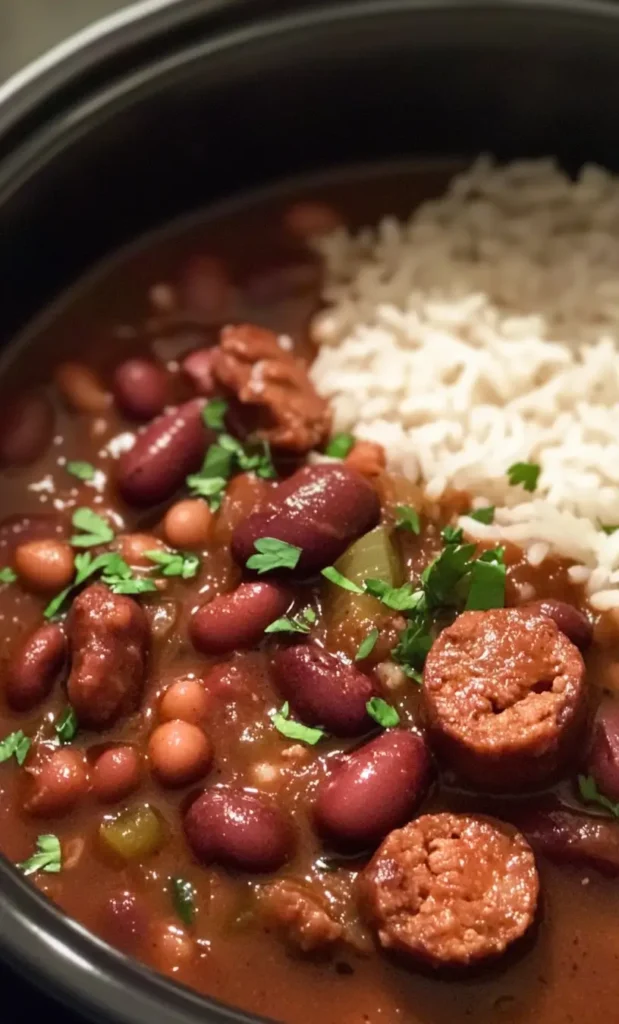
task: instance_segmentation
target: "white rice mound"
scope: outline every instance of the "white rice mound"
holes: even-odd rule
[[[469,535],[493,541],[509,540],[523,546],[531,563],[539,565],[550,552],[573,558],[572,579],[587,584],[591,605],[599,611],[619,606],[619,532],[608,535],[599,526],[619,524],[619,179],[597,166],[585,166],[574,182],[552,160],[517,162],[499,168],[486,156],[452,181],[444,197],[419,206],[406,224],[390,217],[354,236],[342,228],[316,242],[325,264],[324,309],[313,319],[312,334],[320,349],[311,374],[319,391],[332,402],[336,429],[383,444],[391,467],[424,484],[429,498],[438,498],[449,484],[476,496],[475,505],[497,504],[494,523],[487,527],[465,516],[460,520]],[[537,488],[533,494],[508,483],[507,467],[522,460],[542,466]]]

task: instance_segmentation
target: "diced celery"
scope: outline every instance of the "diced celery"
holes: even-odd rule
[[[104,821],[99,828],[100,839],[107,849],[125,861],[130,861],[143,859],[154,853],[162,846],[164,839],[164,830],[162,822],[156,811],[148,803],[123,811],[112,820]]]

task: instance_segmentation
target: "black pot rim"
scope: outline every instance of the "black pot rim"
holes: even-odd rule
[[[89,80],[95,89],[106,72],[123,74],[131,65],[147,64],[154,44],[165,45],[169,52],[189,39],[194,46],[197,39],[188,33],[198,25],[212,48],[229,44],[235,32],[240,39],[295,29],[320,21],[383,14],[404,9],[486,11],[489,16],[505,10],[545,12],[619,21],[619,4],[614,0],[338,0],[297,0],[293,12],[286,0],[264,0],[257,9],[255,0],[141,0],[125,10],[98,21],[48,52],[0,86],[0,187],[14,153],[45,124],[50,97],[68,105],[76,95],[71,90],[79,83],[81,100],[84,96],[83,87]],[[0,856],[0,956],[32,983],[48,991],[92,1020],[139,1024],[150,1020],[176,1024],[203,1024],[207,1021],[235,1024],[255,1024],[260,1018],[237,1011],[175,984],[108,946],[58,909],[20,875],[10,863]]]

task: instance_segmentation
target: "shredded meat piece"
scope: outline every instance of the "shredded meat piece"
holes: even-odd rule
[[[245,324],[225,327],[221,332],[220,343],[213,361],[213,371],[217,380],[236,395],[241,403],[262,407],[268,421],[256,431],[257,435],[277,448],[303,453],[323,443],[330,431],[331,417],[327,402],[318,395],[308,375],[305,364],[281,347],[274,332],[252,325]]]
[[[263,890],[261,901],[266,919],[280,930],[288,942],[305,952],[311,952],[330,945],[341,938],[343,930],[340,924],[333,920],[314,895],[289,882],[281,881],[268,886]]]

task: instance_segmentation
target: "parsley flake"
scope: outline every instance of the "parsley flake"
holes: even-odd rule
[[[177,576],[186,579],[194,578],[197,574],[200,564],[199,558],[194,554],[177,551],[165,551],[153,550],[145,553],[148,558],[160,567],[161,575],[165,577],[173,577]]]
[[[410,506],[400,505],[395,507],[398,517],[395,523],[396,528],[405,529],[417,535],[420,533],[420,520],[418,512]]]
[[[480,523],[488,525],[492,524],[494,520],[495,506],[486,506],[467,512],[468,517]]]
[[[9,584],[15,582],[17,579],[17,575],[13,569],[7,566],[0,569],[0,583],[5,584]]]
[[[466,610],[485,610],[504,607],[505,595],[506,566],[500,561],[483,560],[481,558],[472,563],[469,592],[465,606]]]
[[[96,474],[95,466],[85,461],[74,460],[76,461],[68,461],[65,467],[68,473],[81,481],[87,482],[93,480]]]
[[[48,873],[59,873],[62,865],[62,853],[60,841],[55,835],[45,834],[38,837],[36,841],[37,852],[25,861],[16,865],[26,876],[41,871]]]
[[[105,520],[88,507],[80,507],[75,510],[72,517],[72,525],[83,533],[71,537],[70,542],[73,547],[88,547],[109,544],[114,538],[114,532]]]
[[[507,473],[510,485],[522,484],[523,488],[529,492],[534,492],[536,488],[541,469],[538,464],[525,462],[518,462],[513,464],[508,468]]]
[[[78,731],[78,722],[76,714],[72,706],[70,704],[59,717],[54,724],[54,728],[61,746],[71,743]]]
[[[265,633],[287,632],[308,634],[316,620],[316,612],[311,608],[307,608],[293,617],[282,617],[276,620],[266,627]]]
[[[228,408],[228,402],[221,398],[214,398],[209,401],[202,410],[202,418],[206,426],[217,431],[223,431],[225,428],[225,418]]]
[[[410,611],[418,608],[422,596],[419,591],[414,591],[411,583],[406,583],[400,587],[392,587],[382,579],[365,579],[365,591],[380,600],[387,607],[397,611]]]
[[[583,802],[596,804],[602,807],[611,815],[615,817],[619,817],[619,803],[615,803],[598,791],[596,782],[592,776],[578,775],[578,784],[580,796]]]
[[[605,525],[598,521],[599,528],[607,535],[611,535],[619,529],[619,525]]]
[[[363,594],[363,588],[359,586],[339,572],[334,566],[330,566],[321,570],[321,575],[334,584],[346,590],[356,594]]]
[[[284,736],[289,739],[302,742],[313,746],[326,736],[325,730],[306,726],[294,720],[290,719],[290,707],[288,702],[285,702],[280,710],[271,715],[272,722],[276,729]]]
[[[441,537],[446,544],[460,544],[463,539],[463,529],[451,525],[447,525],[441,532]]]
[[[4,763],[14,757],[19,766],[23,765],[29,752],[31,745],[31,740],[24,734],[22,730],[18,730],[7,735],[0,743],[0,763]]]
[[[174,878],[170,878],[170,891],[174,908],[180,920],[187,926],[191,926],[194,920],[196,912],[195,903],[196,891],[192,883],[179,877]]]
[[[365,659],[372,653],[379,636],[379,630],[375,626],[368,634],[360,644],[354,659],[356,661],[360,661]]]
[[[366,703],[366,708],[369,716],[383,728],[389,728],[397,726],[401,720],[397,709],[379,697],[373,697]]]
[[[257,553],[250,556],[246,563],[247,567],[255,570],[260,574],[279,569],[295,569],[303,552],[301,548],[271,537],[264,537],[256,540],[254,545]]]
[[[352,434],[342,432],[333,436],[328,443],[325,449],[325,454],[330,457],[340,459],[344,459],[349,453],[354,446],[355,440]]]
[[[422,671],[433,641],[427,625],[425,621],[413,622],[408,623],[400,635],[398,643],[391,653],[394,660],[400,666],[407,676],[420,686],[422,682]]]

